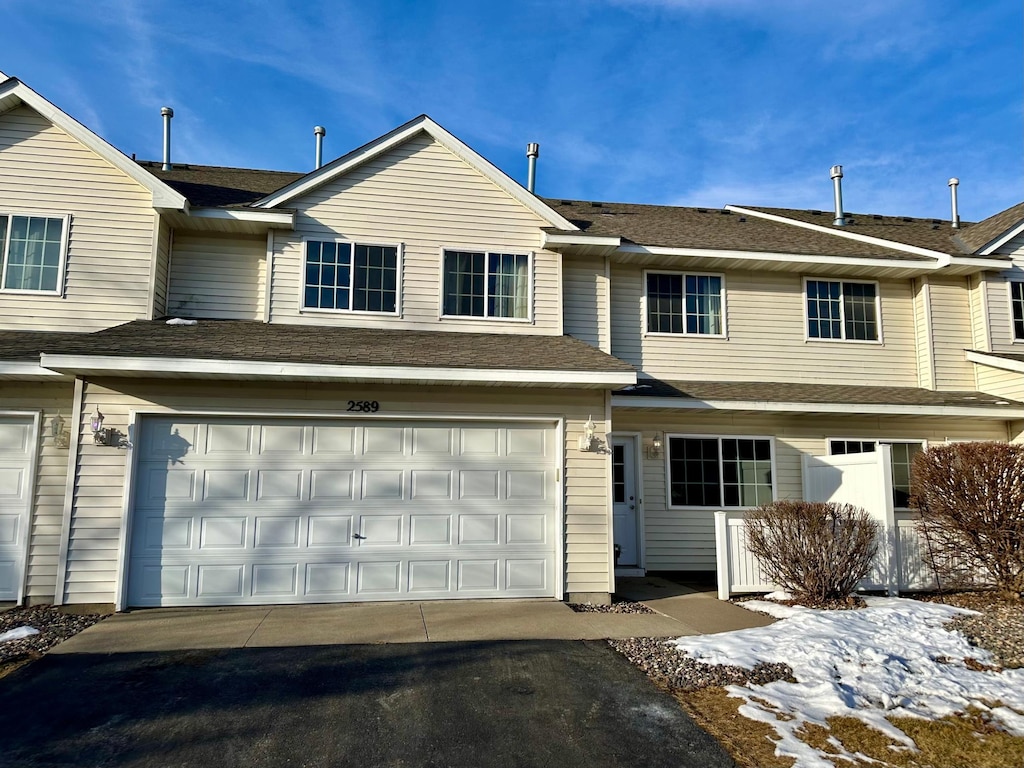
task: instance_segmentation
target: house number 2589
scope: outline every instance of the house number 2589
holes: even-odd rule
[[[378,401],[359,401],[349,400],[347,411],[352,412],[366,412],[371,413],[379,411],[380,406]]]

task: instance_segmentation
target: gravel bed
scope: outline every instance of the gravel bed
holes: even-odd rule
[[[0,613],[0,634],[24,626],[29,626],[39,630],[39,634],[0,643],[0,667],[25,660],[38,657],[57,644],[71,637],[106,617],[100,614],[89,614],[79,615],[63,612],[52,606],[41,605],[39,606],[14,608]]]
[[[957,593],[922,596],[925,600],[944,603],[977,611],[979,615],[963,615],[955,618],[945,625],[947,629],[962,632],[973,646],[988,650],[1002,668],[1024,668],[1024,603],[1011,603],[1000,599],[991,593],[981,592],[963,592]]]
[[[623,640],[608,640],[609,644],[642,670],[655,681],[673,690],[690,691],[733,684],[742,685],[747,683],[764,684],[792,677],[792,670],[788,665],[779,663],[761,663],[751,670],[729,665],[712,665],[701,663],[670,646],[664,639],[650,638],[630,638]]]
[[[569,607],[576,612],[583,612],[627,614],[655,614],[656,612],[643,603],[625,600],[615,600],[614,597],[611,605],[603,605],[588,603],[569,603]]]

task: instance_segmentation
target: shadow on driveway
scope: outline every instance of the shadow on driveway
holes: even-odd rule
[[[49,655],[0,681],[0,710],[5,728],[0,756],[1,766],[246,766],[551,766],[555,768],[621,766],[733,766],[733,762],[713,739],[694,725],[675,703],[602,641],[501,642],[331,646],[184,651],[169,653],[81,654]]]

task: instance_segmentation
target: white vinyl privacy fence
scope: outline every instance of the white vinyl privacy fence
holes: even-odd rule
[[[918,534],[912,513],[894,511],[893,502],[890,446],[881,443],[874,452],[823,457],[803,456],[803,496],[806,501],[849,503],[865,509],[881,526],[881,538],[879,552],[871,571],[858,587],[867,590],[884,590],[891,593],[935,588],[935,580],[923,557],[925,544]],[[719,597],[726,600],[733,594],[771,591],[777,587],[765,578],[757,560],[747,548],[743,511],[718,511],[715,522]]]

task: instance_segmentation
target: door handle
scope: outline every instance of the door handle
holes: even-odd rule
[[[354,533],[353,535],[353,539],[360,540],[364,540],[368,537],[362,535],[358,533]]]
[[[629,508],[632,510],[634,510],[636,505],[630,504]]]

